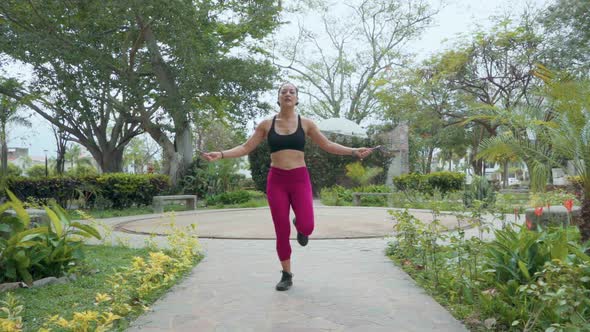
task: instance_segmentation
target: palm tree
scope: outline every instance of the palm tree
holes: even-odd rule
[[[571,160],[582,185],[581,223],[579,226],[583,241],[590,240],[590,81],[575,81],[563,76],[559,76],[540,65],[534,74],[546,83],[543,94],[547,97],[547,103],[548,111],[537,108],[528,108],[529,117],[520,118],[515,116],[506,117],[507,121],[515,121],[519,125],[513,125],[512,130],[482,143],[482,149],[490,154],[507,154],[512,153],[522,158],[529,168],[531,176],[531,190],[536,191],[543,191],[552,167],[561,167],[563,160]],[[544,118],[538,115],[544,113]]]
[[[18,112],[23,104],[19,100],[18,102],[4,95],[0,96],[0,153],[1,157],[0,170],[0,174],[3,175],[7,174],[8,164],[7,131],[8,125],[18,125],[31,127],[31,123],[28,118],[18,114]]]

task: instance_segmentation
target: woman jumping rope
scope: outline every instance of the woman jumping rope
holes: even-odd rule
[[[283,83],[279,89],[277,102],[280,107],[280,112],[271,119],[266,119],[257,126],[253,135],[243,144],[231,149],[216,152],[202,153],[203,157],[210,162],[225,158],[236,158],[244,156],[252,152],[266,137],[270,149],[271,165],[267,180],[267,197],[270,208],[276,235],[276,248],[282,267],[282,276],[275,290],[282,291],[288,290],[292,285],[290,234],[291,230],[289,216],[291,207],[296,217],[292,220],[297,230],[297,241],[302,246],[308,245],[308,237],[312,234],[314,227],[313,200],[310,178],[304,158],[305,135],[309,136],[313,142],[326,152],[339,155],[349,155],[362,159],[368,156],[374,149],[368,148],[351,148],[332,142],[325,137],[314,122],[297,114],[295,108],[298,103],[298,89],[293,83]]]

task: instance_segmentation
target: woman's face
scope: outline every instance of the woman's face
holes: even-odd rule
[[[285,84],[280,88],[279,92],[279,96],[278,100],[281,106],[290,106],[292,107],[296,105],[298,101],[297,89],[296,88],[293,84]]]

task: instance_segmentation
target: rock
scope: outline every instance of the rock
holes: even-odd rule
[[[484,321],[484,326],[489,330],[493,330],[496,325],[497,322],[495,318],[489,318],[485,320]]]
[[[0,292],[4,292],[20,288],[22,288],[22,282],[14,282],[10,283],[4,283],[0,284]]]
[[[69,283],[70,280],[69,279],[67,276],[63,276],[65,277],[61,277],[57,279],[56,280],[55,284],[64,284]]]
[[[33,287],[41,287],[53,284],[58,283],[58,279],[55,277],[48,277],[46,278],[40,279],[33,282]]]

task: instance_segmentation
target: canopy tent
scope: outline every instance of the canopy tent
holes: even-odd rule
[[[321,121],[318,125],[319,129],[324,132],[328,133],[332,133],[363,138],[367,138],[366,130],[362,128],[354,122],[344,118],[332,118]]]

